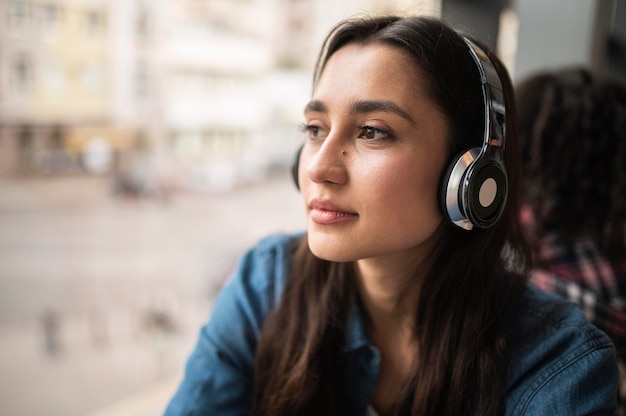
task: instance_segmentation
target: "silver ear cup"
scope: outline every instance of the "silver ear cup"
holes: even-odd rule
[[[446,178],[443,199],[444,209],[451,222],[457,226],[469,231],[475,227],[482,228],[488,228],[495,224],[500,217],[504,209],[508,188],[506,172],[499,159],[481,154],[481,148],[475,147],[463,153],[454,161]]]
[[[444,208],[451,222],[461,228],[468,230],[473,229],[474,225],[466,216],[461,199],[461,191],[465,175],[471,165],[480,154],[480,148],[476,147],[461,154],[453,163],[452,167],[444,184]]]

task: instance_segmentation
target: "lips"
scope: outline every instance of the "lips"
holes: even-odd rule
[[[353,220],[358,217],[358,214],[343,208],[328,200],[314,199],[309,203],[310,211],[310,217],[313,222],[323,225],[328,225],[340,223]]]

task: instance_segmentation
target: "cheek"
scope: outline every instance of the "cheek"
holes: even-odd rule
[[[395,164],[395,168],[391,172],[387,169],[370,169],[369,183],[364,183],[363,187],[371,189],[373,192],[368,192],[370,201],[366,205],[378,207],[377,211],[386,211],[387,220],[395,222],[408,223],[427,221],[433,221],[438,224],[442,216],[438,200],[440,169],[432,167],[428,169],[421,168],[414,162],[403,164]]]

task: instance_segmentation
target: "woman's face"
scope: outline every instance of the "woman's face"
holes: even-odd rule
[[[421,259],[442,219],[438,203],[439,180],[446,160],[448,131],[446,117],[426,94],[424,78],[405,52],[392,47],[378,44],[365,45],[347,44],[330,57],[316,86],[311,100],[305,108],[307,140],[300,158],[299,181],[306,209],[309,246],[313,253],[320,258],[338,262],[385,258],[396,259],[398,255]]]

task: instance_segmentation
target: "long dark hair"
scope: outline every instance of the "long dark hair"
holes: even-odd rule
[[[572,247],[579,239],[590,238],[598,242],[606,253],[623,256],[626,243],[626,83],[594,73],[583,67],[571,67],[560,70],[539,72],[527,77],[517,85],[516,90],[525,178],[523,189],[524,202],[534,217],[532,238],[533,244],[539,244],[539,239],[546,234],[555,234],[562,244]]]
[[[493,228],[464,231],[444,221],[437,231],[437,243],[428,263],[420,268],[428,272],[412,280],[404,293],[417,297],[415,301],[416,336],[419,349],[414,375],[404,389],[402,399],[395,405],[394,414],[492,415],[496,413],[505,380],[508,361],[506,337],[502,318],[524,284],[529,255],[518,221],[519,162],[515,129],[507,129],[505,158],[509,179],[509,198],[502,218]],[[294,249],[290,278],[279,306],[264,325],[256,352],[253,415],[290,415],[349,414],[342,375],[337,374],[348,312],[355,295],[354,271],[352,263],[334,263],[316,258],[310,251],[305,236]],[[414,69],[425,75],[430,96],[450,120],[449,154],[451,159],[457,152],[482,144],[483,118],[482,94],[477,68],[462,37],[437,19],[422,17],[402,18],[393,16],[350,19],[339,23],[324,41],[313,80],[317,80],[330,56],[347,43],[379,43],[402,49],[415,63]],[[511,82],[503,66],[492,54],[492,59],[502,81],[507,109],[507,125],[515,126],[515,114]]]

